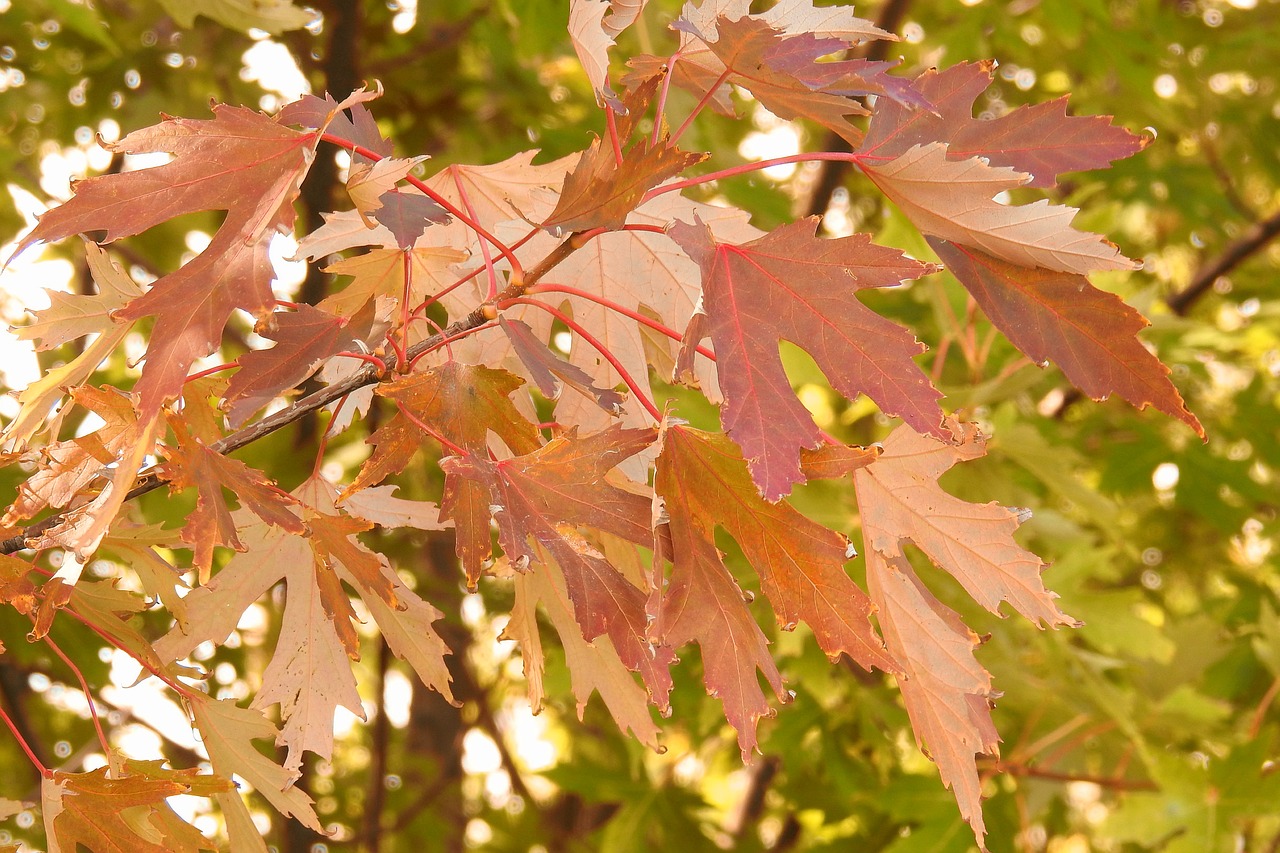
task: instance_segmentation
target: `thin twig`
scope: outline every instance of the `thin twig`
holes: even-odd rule
[[[341,398],[361,388],[381,381],[387,371],[394,371],[398,359],[393,355],[386,359],[386,372],[371,364],[345,379],[316,391],[281,410],[237,431],[210,445],[211,451],[225,455],[250,444],[291,424]],[[498,297],[497,302],[517,298],[558,264],[583,245],[580,235],[575,232],[551,250],[545,258],[526,272],[523,281],[513,282]],[[465,334],[492,319],[493,303],[485,303],[438,333],[419,342],[408,349],[405,357],[411,362],[418,355],[436,347],[446,340]],[[0,542],[0,554],[12,554],[27,548],[29,543],[66,520],[66,513],[58,513],[23,529],[15,535]],[[154,470],[142,474],[124,500],[132,500],[166,485],[169,481]]]

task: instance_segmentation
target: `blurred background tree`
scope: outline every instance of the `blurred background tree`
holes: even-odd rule
[[[995,713],[1005,740],[1001,762],[985,765],[992,851],[1280,851],[1280,773],[1275,773],[1280,638],[1276,471],[1280,470],[1280,147],[1280,4],[1272,0],[964,0],[887,0],[857,9],[903,37],[884,51],[905,73],[994,57],[1000,70],[980,109],[992,115],[1071,92],[1073,112],[1105,114],[1153,138],[1145,153],[1061,188],[1061,200],[1083,208],[1078,225],[1111,235],[1145,270],[1094,277],[1153,320],[1146,335],[1210,435],[1204,446],[1181,424],[1119,403],[1081,401],[1055,369],[1038,370],[1000,337],[957,285],[937,276],[876,300],[877,310],[907,322],[932,349],[922,360],[944,392],[993,434],[988,457],[950,472],[944,484],[958,496],[1032,508],[1023,543],[1053,564],[1045,579],[1083,629],[1042,633],[1020,621],[999,622],[945,586],[934,590],[989,640],[979,656],[1005,694]],[[383,536],[382,549],[446,615],[458,709],[417,685],[376,636],[366,636],[360,683],[370,724],[343,722],[334,761],[308,765],[303,781],[335,835],[327,840],[262,812],[279,851],[562,850],[754,850],[969,851],[974,841],[930,763],[920,755],[890,679],[831,665],[803,630],[775,638],[796,701],[761,726],[763,756],[744,768],[716,701],[704,695],[695,659],[676,669],[675,716],[664,722],[664,755],[624,739],[594,700],[579,723],[563,667],[547,671],[551,707],[531,717],[517,654],[497,638],[511,603],[502,583],[466,595],[448,536]],[[11,241],[42,207],[69,196],[68,178],[144,166],[96,147],[165,114],[204,117],[210,99],[274,109],[305,90],[339,95],[378,79],[387,93],[371,107],[399,155],[431,154],[427,167],[496,161],[533,147],[547,160],[581,149],[604,121],[568,41],[564,0],[322,1],[310,15],[282,3],[214,0],[0,0],[0,170],[10,191],[0,198],[0,240]],[[6,610],[0,613],[0,702],[49,765],[75,770],[103,764],[82,695],[66,669]],[[866,231],[926,258],[930,251],[877,191],[826,163],[722,183],[716,190],[768,227],[806,212],[822,213],[827,234]],[[62,623],[58,640],[100,692],[118,747],[192,767],[201,757],[174,703],[112,679],[115,660],[96,635]],[[712,166],[833,145],[819,129],[782,122],[746,101],[739,121],[707,117],[684,144],[713,152]],[[203,659],[221,696],[246,696],[256,687],[280,613],[266,600],[228,644]],[[19,324],[43,287],[85,290],[93,285],[66,244],[30,253],[0,280],[5,320]],[[889,426],[872,407],[833,396],[797,349],[787,367],[823,428],[851,441],[876,441]],[[154,229],[113,249],[143,282],[200,248],[217,221],[202,214]],[[289,488],[309,474],[317,429],[306,423],[243,451]],[[337,205],[343,157],[323,146],[300,200],[306,230]],[[621,53],[670,52],[675,0],[652,0],[641,23],[623,35]],[[858,538],[846,487],[818,482],[797,491],[798,508]],[[0,363],[5,389],[20,389],[70,350],[33,354],[28,345],[4,340]],[[30,800],[39,780],[12,738],[0,735],[1,797]],[[281,279],[312,303],[332,285],[326,275],[281,262]],[[38,818],[22,810],[0,829],[0,840],[43,845]],[[364,445],[352,438],[329,450],[330,465],[353,471]],[[406,492],[426,496],[440,472],[425,464],[402,481]],[[147,514],[178,520],[190,506],[153,494]],[[711,415],[693,396],[674,391],[691,421]],[[126,376],[123,358],[102,380]],[[7,472],[5,503],[18,484]]]

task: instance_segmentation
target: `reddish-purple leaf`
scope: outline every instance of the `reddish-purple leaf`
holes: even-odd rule
[[[1115,295],[1094,288],[1083,275],[1020,267],[973,249],[930,237],[928,242],[950,270],[971,293],[995,326],[1020,350],[1039,365],[1051,358],[1074,385],[1097,401],[1116,393],[1140,409],[1150,405],[1190,425],[1203,439],[1204,430],[1168,377],[1170,372],[1135,336],[1149,322]]]
[[[1148,141],[1110,123],[1110,117],[1074,117],[1066,114],[1066,96],[1047,102],[1019,108],[989,121],[973,117],[974,102],[991,83],[995,63],[989,62],[961,63],[941,72],[928,70],[915,79],[916,88],[935,110],[919,110],[889,101],[878,103],[860,152],[875,159],[892,159],[918,145],[944,141],[948,147],[948,156],[957,159],[984,157],[992,166],[1006,166],[1031,175],[1030,186],[1053,187],[1060,173],[1104,168],[1143,149]]]
[[[595,400],[598,405],[608,413],[618,415],[626,397],[612,389],[595,387],[591,377],[583,369],[560,358],[544,343],[535,336],[531,328],[520,320],[510,320],[500,316],[499,324],[511,342],[514,350],[544,396],[552,400],[558,399],[561,392],[561,383],[567,384],[576,391]]]
[[[303,304],[291,311],[274,313],[271,317],[274,328],[261,330],[266,337],[277,342],[273,348],[245,353],[238,359],[240,369],[232,378],[224,395],[229,407],[228,420],[236,428],[279,394],[299,384],[318,369],[322,362],[340,352],[357,349],[368,336],[374,323],[375,303],[370,299],[353,317],[343,317]]]
[[[819,447],[822,434],[792,390],[777,349],[780,339],[791,341],[810,353],[837,390],[851,399],[865,392],[886,414],[900,416],[916,429],[945,439],[938,392],[911,358],[925,349],[910,332],[863,307],[855,295],[858,290],[889,286],[934,272],[936,267],[913,260],[894,249],[875,246],[865,234],[830,240],[815,237],[816,218],[783,226],[762,238],[740,245],[717,242],[707,227],[676,222],[667,233],[701,266],[707,327],[717,352],[719,385],[726,401],[721,413],[725,429],[741,447],[762,494],[775,501],[804,479],[799,462],[799,449]]]

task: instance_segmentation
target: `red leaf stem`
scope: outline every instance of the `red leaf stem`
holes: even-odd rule
[[[657,423],[661,423],[662,416],[653,401],[646,395],[612,352],[571,318],[554,307],[535,299],[517,297],[498,304],[500,309],[513,304],[526,304],[536,306],[562,321],[570,329],[593,347],[612,365],[635,396]]]

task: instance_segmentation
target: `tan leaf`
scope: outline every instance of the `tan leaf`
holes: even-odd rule
[[[1117,247],[1099,236],[1075,230],[1070,225],[1078,209],[1050,204],[1044,200],[1021,206],[1007,206],[994,201],[994,195],[1026,184],[1028,175],[1006,167],[993,167],[981,159],[949,160],[945,143],[935,142],[916,146],[896,158],[883,163],[861,162],[866,174],[922,232],[976,248],[1015,264],[1081,274],[1094,270],[1138,269],[1141,265],[1122,256]]]

